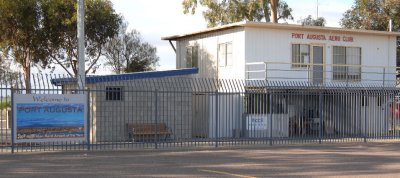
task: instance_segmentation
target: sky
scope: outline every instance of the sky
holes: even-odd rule
[[[143,39],[157,48],[157,54],[160,58],[159,65],[157,70],[162,70],[175,69],[175,54],[168,41],[161,40],[161,37],[185,33],[194,31],[198,31],[206,28],[206,23],[201,13],[201,9],[194,15],[185,15],[182,11],[182,0],[111,0],[117,13],[121,14],[128,23],[129,24],[128,29],[135,29],[141,32]],[[354,1],[352,0],[318,0],[318,16],[325,18],[327,22],[326,26],[333,27],[340,27],[339,22],[342,17],[342,15],[346,10],[350,9]],[[287,21],[291,24],[297,24],[299,19],[307,17],[308,15],[317,16],[317,0],[285,0],[287,3],[293,10],[292,14],[294,17],[294,21]],[[103,68],[103,70],[107,70],[107,68]],[[109,72],[103,71],[105,73]]]

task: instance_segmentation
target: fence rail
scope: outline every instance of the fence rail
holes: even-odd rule
[[[396,76],[398,75],[399,67],[385,66],[358,65],[344,64],[327,64],[305,63],[272,62],[260,62],[246,63],[246,80],[287,81],[299,81],[313,83],[365,83],[369,84],[374,83],[384,86],[396,86],[398,83]]]
[[[87,97],[88,115],[87,124],[88,138],[84,141],[67,141],[14,143],[12,139],[13,126],[10,114],[10,104],[2,106],[0,118],[0,152],[10,153],[11,152],[71,150],[118,150],[167,148],[174,147],[208,147],[231,146],[262,144],[270,145],[300,143],[350,142],[355,141],[363,142],[375,140],[398,140],[400,136],[400,114],[399,89],[380,85],[363,83],[352,87],[340,85],[336,83],[327,83],[323,85],[289,81],[266,81],[226,80],[183,78],[121,79],[113,81],[94,81],[87,82],[87,90],[76,90],[76,81],[64,76],[36,75],[28,93],[22,78],[18,78],[19,83],[11,80],[3,81],[0,95],[2,104],[12,102],[13,93],[50,94],[85,93]]]

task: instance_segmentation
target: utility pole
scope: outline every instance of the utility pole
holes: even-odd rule
[[[317,12],[316,19],[318,19],[319,13],[319,1],[317,0]]]
[[[76,76],[77,78],[78,85],[80,90],[84,90],[85,86],[85,78],[86,80],[85,73],[85,48],[84,44],[85,38],[84,40],[85,35],[84,30],[84,16],[85,18],[84,9],[84,0],[76,0],[78,1],[78,5],[77,14],[78,14],[77,19],[77,27],[78,33],[77,31],[78,45],[78,75]]]

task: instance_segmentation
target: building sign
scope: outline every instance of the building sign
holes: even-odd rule
[[[354,42],[354,38],[351,36],[344,36],[332,35],[328,36],[321,34],[312,34],[296,33],[292,33],[292,38],[297,39],[306,39],[313,40],[330,41],[337,41],[350,42]]]
[[[86,113],[87,109],[86,104],[86,98],[84,94],[65,94],[61,95],[57,94],[15,94],[13,102],[14,126],[13,133],[15,143],[22,142],[70,141],[77,140],[81,141],[85,139],[86,133]]]
[[[262,116],[252,115],[253,116],[248,116],[247,119],[247,129],[250,130],[266,130],[267,128],[265,121],[266,121],[266,118]]]

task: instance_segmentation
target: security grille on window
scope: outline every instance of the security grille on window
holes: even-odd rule
[[[357,81],[361,80],[361,48],[357,47],[346,47],[334,46],[333,49],[333,80]],[[343,65],[345,66],[340,66]]]
[[[106,87],[106,100],[109,101],[118,101],[122,100],[122,87]]]
[[[309,45],[301,44],[292,44],[292,67],[307,67],[307,65],[310,61],[310,47]]]
[[[189,68],[197,67],[199,66],[198,63],[198,48],[200,47],[196,46],[189,46],[187,47],[186,56],[186,67]]]
[[[218,44],[218,55],[219,65],[220,67],[231,66],[233,65],[232,47],[232,42],[226,42],[228,43],[224,43]]]

